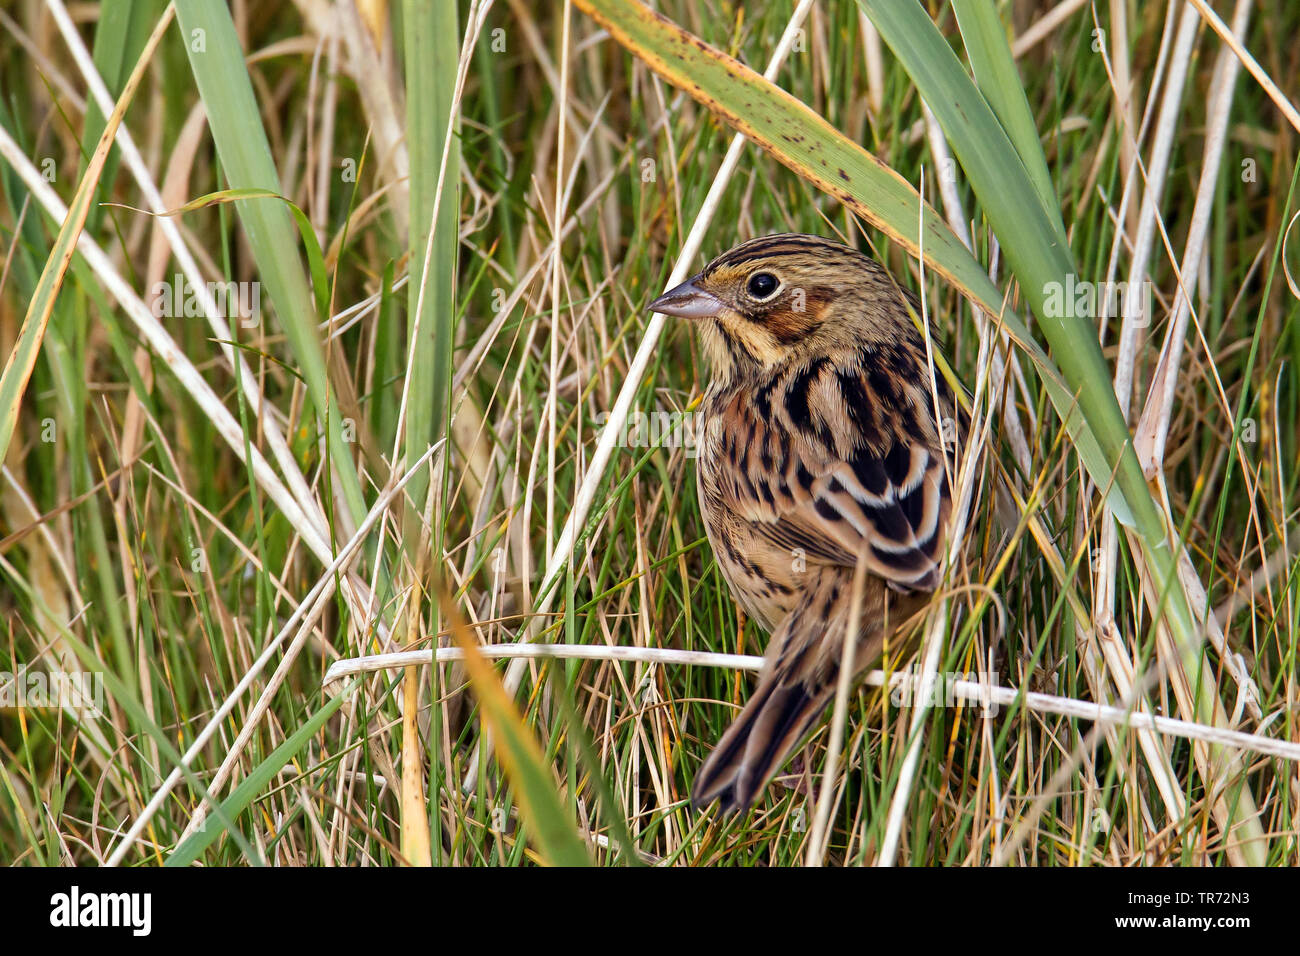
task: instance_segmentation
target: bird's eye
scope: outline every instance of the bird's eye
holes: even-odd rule
[[[767,299],[775,293],[780,283],[776,276],[768,272],[758,272],[750,277],[747,287],[749,294],[756,299],[761,300]]]

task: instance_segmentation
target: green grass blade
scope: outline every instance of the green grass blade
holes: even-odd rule
[[[111,115],[107,121],[45,265],[30,303],[17,341],[0,376],[0,461],[4,461],[17,420],[19,408],[43,341],[62,282],[74,254],[118,128],[170,19],[168,14],[160,20],[144,49]]]
[[[318,733],[325,723],[352,694],[355,688],[349,687],[334,696],[254,769],[241,782],[220,805],[221,818],[232,821],[243,812],[289,761]],[[228,828],[217,821],[198,830],[173,851],[163,865],[169,867],[182,867],[192,863]]]
[[[460,152],[456,137],[446,149],[459,57],[457,12],[455,3],[427,3],[415,1],[404,4],[407,99],[407,138],[411,169],[408,307],[408,340],[411,360],[407,375],[407,405],[404,441],[406,461],[414,461],[445,432],[454,334],[456,269],[458,244]],[[411,481],[407,491],[412,501],[423,504],[426,477],[418,474]]]
[[[239,200],[235,205],[257,265],[317,412],[323,415],[332,462],[353,520],[360,520],[365,512],[365,503],[350,444],[343,439],[342,418],[326,368],[326,359],[318,334],[317,309],[297,250],[296,231],[290,214],[281,204]],[[205,106],[222,168],[231,187],[259,189],[278,194],[283,192],[228,6],[218,0],[193,0],[176,8],[194,78]]]
[[[1047,216],[1062,242],[1066,242],[1066,234],[1055,189],[1044,156],[1036,124],[1002,24],[989,0],[954,0],[953,7],[978,87],[999,121],[1016,152]]]
[[[459,59],[458,5],[407,0],[403,7],[405,53],[407,140],[410,165],[407,314],[407,360],[404,378],[405,419],[402,437],[405,461],[412,464],[433,443],[447,435],[456,311],[456,280],[459,243],[461,150],[453,114]],[[422,532],[423,525],[413,510],[406,511],[404,540],[407,549],[443,552],[444,512],[436,508],[427,537]],[[413,475],[407,489],[407,499],[423,509],[429,485],[428,471]],[[435,753],[430,762],[429,793],[438,793],[441,765]],[[441,848],[441,818],[437,812],[429,814],[433,835],[424,840]],[[439,607],[431,601],[429,629],[439,631]],[[419,760],[415,747],[404,752],[403,762]],[[438,738],[440,715],[435,711],[432,739]],[[442,483],[446,468],[436,467],[434,480]],[[403,824],[403,833],[419,831],[415,826]],[[412,565],[422,566],[422,556],[413,556]]]

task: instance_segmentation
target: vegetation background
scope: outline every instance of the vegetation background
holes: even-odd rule
[[[21,0],[0,7],[0,459],[0,860],[21,864],[800,864],[1224,865],[1300,863],[1297,499],[1297,172],[1300,7],[1285,0],[993,2],[661,0],[661,23],[629,0],[293,3]],[[643,313],[663,287],[742,239],[781,230],[838,236],[870,252],[925,297],[925,322],[971,396],[976,425],[963,472],[978,504],[931,616],[917,673],[974,673],[1013,692],[996,705],[855,690],[750,815],[726,820],[688,806],[691,777],[754,683],[745,669],[647,660],[380,660],[364,671],[346,663],[367,655],[532,641],[608,658],[612,647],[758,655],[766,636],[739,616],[704,539],[684,431],[708,376],[690,329]],[[1047,297],[1070,281],[1149,289],[1149,308],[1047,315]],[[40,705],[30,674],[97,674],[103,709]],[[994,481],[1012,488],[1010,520],[994,516]]]

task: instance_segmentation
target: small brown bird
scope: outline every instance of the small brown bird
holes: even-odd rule
[[[943,548],[952,511],[953,452],[965,422],[943,377],[937,377],[938,418],[924,340],[909,317],[908,304],[920,315],[919,303],[877,263],[845,245],[808,235],[782,234],[752,239],[721,255],[697,275],[652,302],[651,311],[697,320],[712,377],[703,401],[697,472],[698,496],[715,558],[738,603],[771,634],[757,690],[695,777],[692,801],[701,808],[717,798],[724,811],[748,808],[822,713],[835,692],[857,565],[865,561],[867,574],[855,644],[855,676],[879,661],[891,630],[923,605],[939,582]]]

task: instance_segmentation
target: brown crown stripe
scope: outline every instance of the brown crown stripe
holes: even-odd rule
[[[797,235],[766,237],[745,243],[718,257],[708,268],[709,273],[721,267],[734,267],[759,259],[793,253],[814,253],[845,258],[856,253],[852,250],[838,243],[832,243],[817,237]]]

